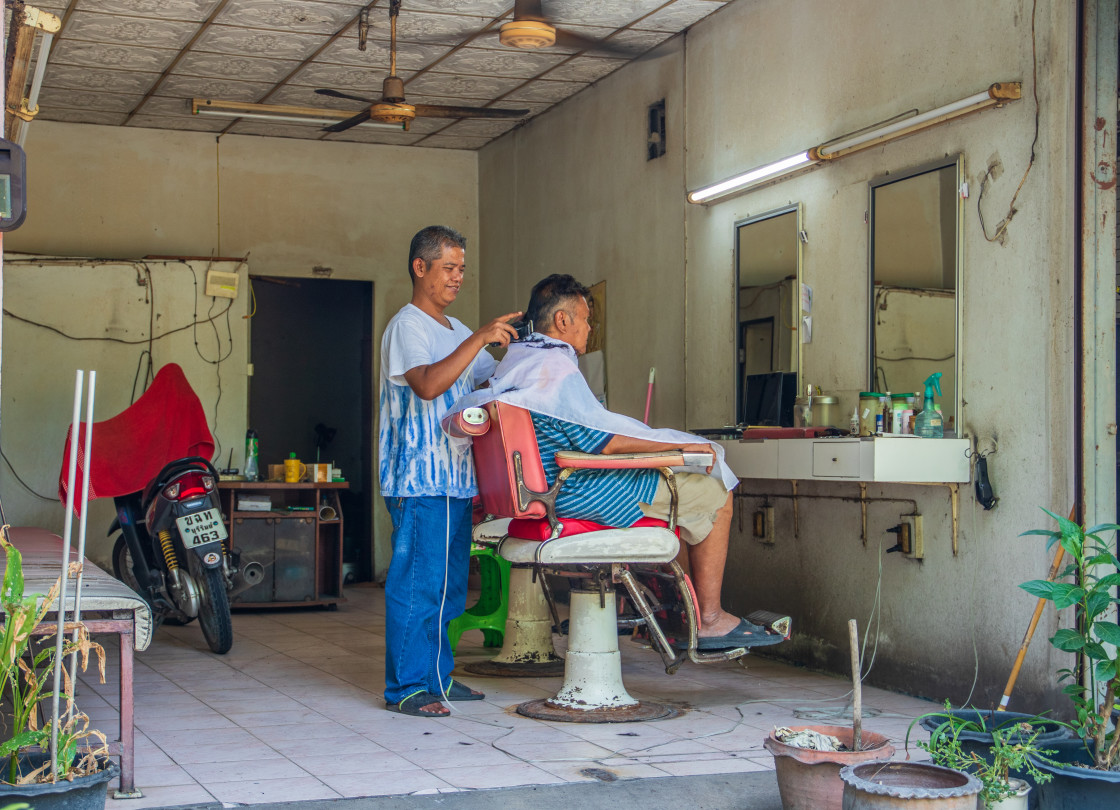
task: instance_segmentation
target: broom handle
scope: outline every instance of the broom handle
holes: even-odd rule
[[[1011,693],[1017,680],[1021,667],[1047,600],[1040,597],[1020,647],[998,707],[995,711],[1005,711],[1009,702]],[[1047,580],[1052,582],[1058,575],[1064,555],[1064,548],[1059,544]],[[1070,513],[1070,521],[1075,518],[1075,506]]]

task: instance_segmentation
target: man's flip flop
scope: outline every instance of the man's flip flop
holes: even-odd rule
[[[712,637],[700,637],[697,641],[697,650],[711,650],[730,649],[742,647],[750,648],[777,644],[785,640],[784,636],[768,632],[765,628],[742,619],[737,627],[725,635]]]
[[[462,683],[452,679],[446,694],[447,699],[451,701],[469,701],[482,700],[486,697],[483,693],[474,691],[469,687]]]
[[[397,703],[393,704],[386,704],[387,709],[394,712],[415,717],[447,717],[451,713],[442,702],[442,697],[425,691],[419,691],[407,696]],[[441,710],[433,711],[424,711],[424,708],[432,704],[439,704]]]

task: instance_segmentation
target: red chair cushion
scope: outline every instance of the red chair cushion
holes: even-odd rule
[[[541,518],[537,519],[521,518],[510,521],[508,532],[509,536],[521,539],[542,542],[548,539],[551,535],[551,529],[547,519]],[[612,527],[587,520],[569,519],[561,519],[562,526],[561,537],[570,536],[591,532],[609,530],[618,527]],[[633,527],[667,527],[667,522],[662,520],[643,517],[633,524]],[[675,531],[679,538],[679,528]]]

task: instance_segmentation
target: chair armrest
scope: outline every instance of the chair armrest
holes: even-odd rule
[[[586,469],[658,469],[664,467],[695,466],[707,467],[715,463],[711,453],[687,453],[677,450],[664,452],[616,454],[591,454],[572,451],[560,451],[555,454],[555,460],[559,468]]]
[[[468,408],[452,416],[447,425],[448,434],[456,438],[470,438],[484,435],[490,429],[491,423],[488,413],[483,408]]]

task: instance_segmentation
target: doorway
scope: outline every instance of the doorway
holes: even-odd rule
[[[340,493],[344,522],[344,561],[348,579],[362,581],[372,579],[372,500],[375,483],[372,471],[372,416],[373,282],[258,276],[251,277],[256,309],[251,321],[250,354],[253,371],[249,383],[249,424],[259,435],[261,472],[265,474],[270,464],[279,464],[293,452],[302,462],[332,463],[351,486]]]

